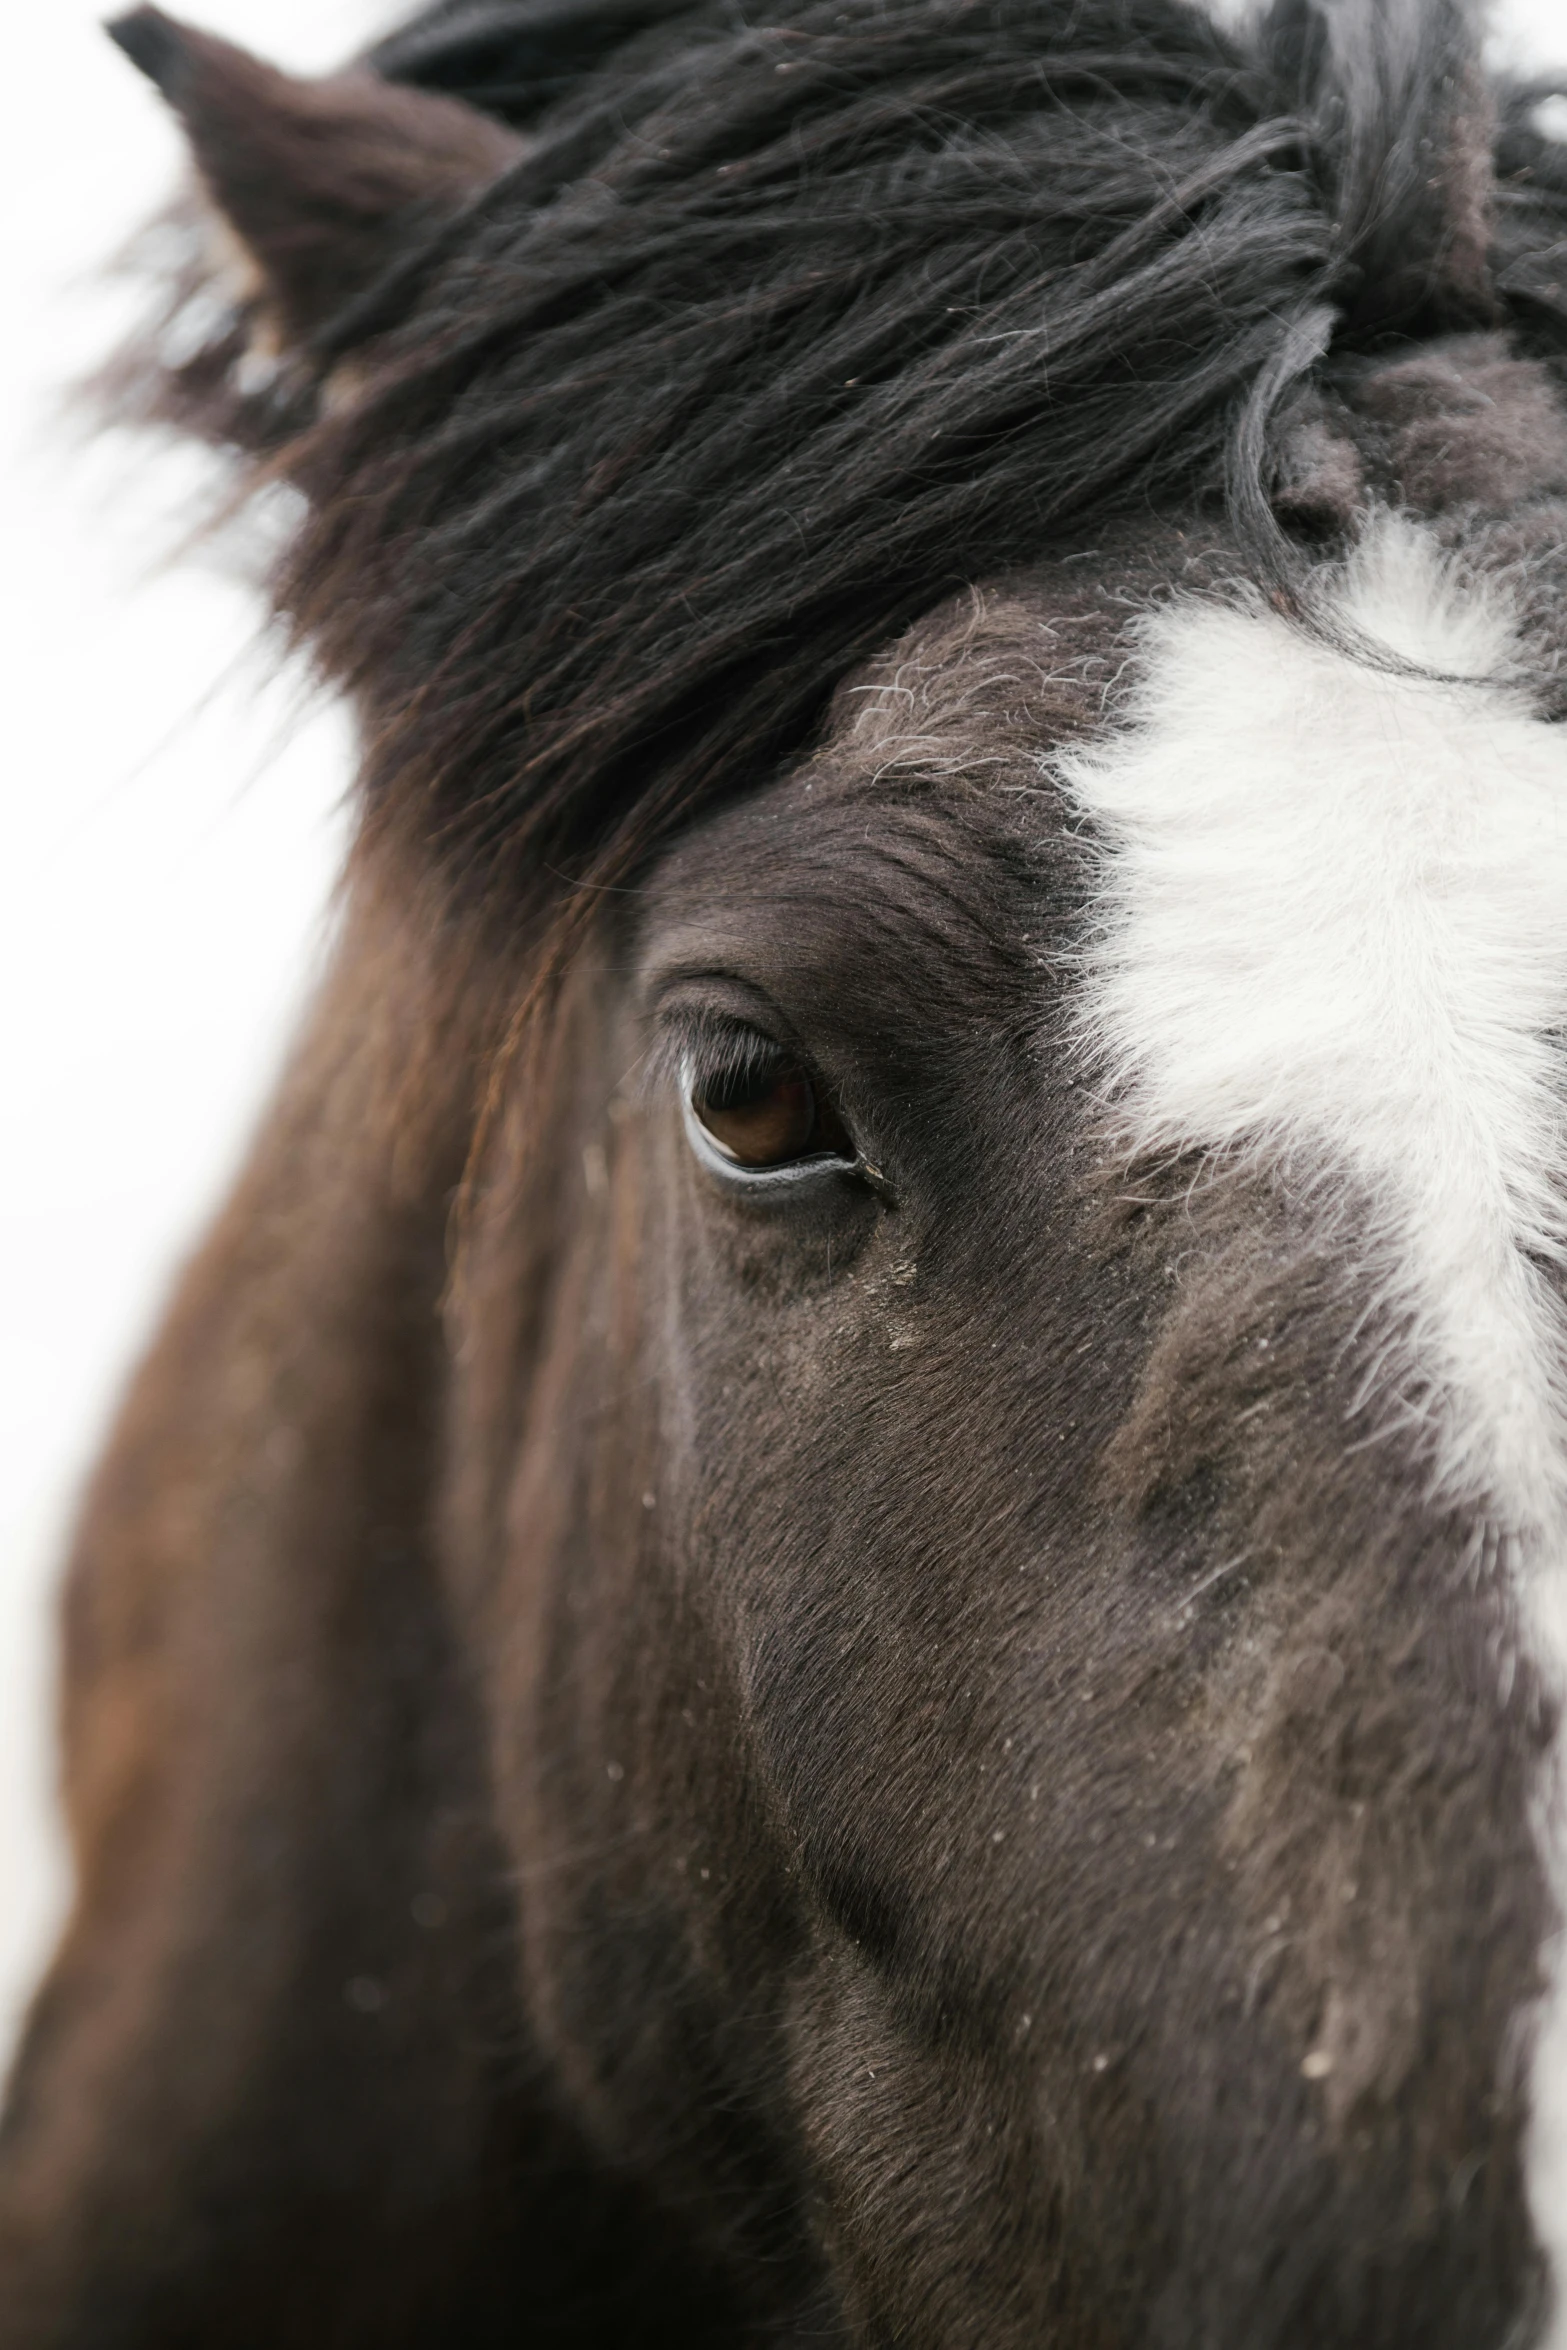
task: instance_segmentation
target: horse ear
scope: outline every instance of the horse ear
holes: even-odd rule
[[[294,79],[230,44],[145,5],[107,25],[108,34],[153,82],[182,121],[209,199],[238,240],[285,345],[301,342],[384,272],[424,220],[458,210],[471,195],[500,176],[525,151],[524,142],[491,118],[456,100],[388,83],[359,68],[321,80]]]

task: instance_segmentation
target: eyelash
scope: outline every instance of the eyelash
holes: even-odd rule
[[[639,1077],[639,1090],[649,1097],[671,1091],[683,1096],[690,1087],[741,1081],[795,1058],[785,1046],[740,1016],[723,1014],[705,1006],[678,1005],[665,1009]]]
[[[678,1063],[681,1082],[693,1090],[709,1094],[757,1080],[796,1064],[796,1057],[758,1030],[737,1025],[704,1026],[685,1039]]]

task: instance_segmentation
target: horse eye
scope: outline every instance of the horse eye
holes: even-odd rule
[[[738,1166],[754,1169],[774,1168],[800,1158],[846,1150],[846,1140],[837,1121],[820,1101],[814,1085],[793,1062],[777,1059],[755,1068],[725,1074],[695,1084],[690,1098],[693,1114],[722,1155]]]

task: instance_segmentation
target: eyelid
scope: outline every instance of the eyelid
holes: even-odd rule
[[[672,1082],[684,1086],[690,1068],[705,1082],[727,1069],[760,1065],[767,1054],[806,1061],[787,1037],[787,1024],[780,1021],[765,1000],[733,985],[723,987],[719,1001],[712,1000],[719,991],[709,975],[689,973],[667,986],[652,1009],[655,1028],[643,1070],[643,1085],[649,1091],[660,1091]],[[743,1038],[761,1049],[749,1063],[734,1049]],[[698,986],[703,989],[700,1000],[691,1000]]]
[[[682,1083],[710,1089],[718,1082],[764,1075],[778,1068],[797,1066],[808,1079],[812,1074],[799,1057],[764,1032],[738,1024],[710,1038],[705,1055],[698,1041],[689,1042],[681,1056]]]

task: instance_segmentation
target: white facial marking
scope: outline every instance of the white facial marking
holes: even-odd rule
[[[1511,1537],[1522,1638],[1549,1688],[1567,1695],[1567,1328],[1540,1263],[1567,1257],[1567,728],[1531,716],[1513,613],[1504,588],[1461,580],[1417,526],[1384,516],[1329,591],[1332,605],[1358,632],[1440,679],[1390,673],[1309,639],[1262,606],[1187,600],[1146,623],[1143,668],[1126,729],[1060,762],[1062,778],[1104,845],[1098,930],[1084,1002],[1094,1045],[1112,1080],[1130,1151],[1192,1152],[1280,1167],[1331,1214],[1336,1192],[1373,1208],[1342,1236],[1357,1279],[1401,1337],[1371,1402],[1379,1425],[1416,1412],[1426,1429],[1439,1497],[1472,1508]],[[1531,2208],[1557,2287],[1548,2350],[1567,2350],[1567,1965],[1557,1936],[1546,1959],[1550,1990],[1536,2024],[1527,2166]],[[1537,1801],[1537,1830],[1553,1890],[1567,1915],[1567,1771],[1558,1755]]]

